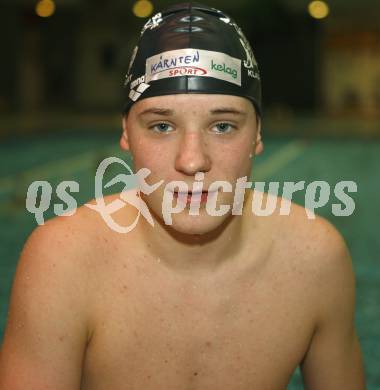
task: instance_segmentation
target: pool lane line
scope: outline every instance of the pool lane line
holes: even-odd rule
[[[31,182],[37,180],[45,180],[68,175],[78,171],[78,168],[84,170],[92,167],[95,161],[94,159],[99,155],[106,156],[110,154],[115,154],[116,147],[113,144],[112,147],[94,150],[78,155],[65,158],[55,162],[48,162],[32,168],[17,172],[5,177],[0,178],[0,194],[12,192],[18,185]],[[17,181],[21,181],[21,183],[17,183]]]
[[[301,140],[296,140],[288,143],[262,163],[257,165],[254,164],[251,180],[256,181],[262,181],[269,178],[282,169],[291,162],[297,159],[305,150],[309,146],[308,142]]]

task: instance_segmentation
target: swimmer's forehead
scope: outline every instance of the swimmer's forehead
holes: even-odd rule
[[[151,114],[171,116],[185,112],[191,112],[198,111],[209,115],[228,114],[244,117],[255,112],[254,108],[250,101],[242,97],[227,95],[203,94],[178,94],[176,95],[167,95],[143,99],[132,107],[132,109],[136,115],[141,116]]]

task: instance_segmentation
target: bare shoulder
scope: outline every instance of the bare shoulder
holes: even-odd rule
[[[308,250],[310,256],[317,255],[332,255],[346,252],[346,246],[343,237],[333,225],[326,219],[317,215],[310,217],[310,213],[304,207],[280,197],[265,193],[259,193],[259,197],[258,207],[265,207],[264,204],[270,210],[267,214],[257,217],[264,221],[262,225],[271,230],[280,244],[287,243],[289,251],[293,249],[299,250]],[[254,216],[253,220],[257,218],[256,210],[253,210]]]
[[[74,215],[68,216],[59,216],[46,221],[44,225],[39,226],[35,228],[27,240],[22,252],[21,260],[26,256],[33,254],[34,261],[46,262],[48,258],[58,266],[67,265],[75,261],[75,265],[79,266],[78,261],[81,257],[91,246],[94,239],[95,227],[99,222],[96,213],[92,212],[84,206],[78,209]]]
[[[290,215],[278,215],[274,217],[281,230],[280,246],[288,253],[287,258],[301,273],[310,291],[315,297],[316,308],[320,307],[321,311],[338,309],[341,304],[346,304],[352,312],[355,293],[355,277],[351,257],[345,241],[339,231],[326,219],[317,215],[312,219],[308,218],[306,211],[302,206],[292,203]]]
[[[27,240],[20,257],[13,282],[7,323],[0,358],[0,388],[53,388],[58,389],[79,388],[81,377],[81,366],[86,345],[91,336],[91,314],[89,273],[95,239],[96,224],[93,215],[84,209],[80,209],[73,217],[57,217],[36,228]],[[28,385],[24,382],[28,379]]]
[[[17,267],[11,295],[22,295],[27,285],[28,297],[34,300],[33,294],[50,296],[51,302],[55,299],[57,304],[60,298],[71,296],[78,304],[86,305],[88,292],[86,291],[97,256],[99,249],[106,241],[104,225],[99,214],[82,205],[73,216],[59,216],[46,221],[44,225],[36,227],[27,240],[21,253]]]
[[[85,306],[87,293],[86,289],[88,276],[89,263],[95,238],[95,220],[89,211],[82,207],[71,217],[56,217],[46,221],[44,225],[36,227],[28,238],[24,246],[19,259],[13,284],[11,300],[11,309],[16,312],[22,307],[26,307],[22,303],[27,301],[28,307],[32,307],[32,302],[44,302],[54,305],[58,305],[64,301],[72,300],[72,308],[78,307],[78,313]],[[28,291],[27,297],[23,292]]]
[[[306,388],[324,389],[328,388],[365,389],[362,359],[358,339],[356,335],[354,323],[355,311],[355,277],[350,253],[342,236],[334,226],[324,218],[317,216],[313,219],[308,219],[305,208],[292,204],[290,216],[276,216],[276,218],[285,218],[281,223],[285,239],[289,244],[282,247],[289,250],[287,259],[293,264],[295,272],[291,273],[293,282],[298,281],[298,285],[302,287],[301,294],[308,314],[307,318],[312,319],[313,327],[313,332],[301,365]]]
[[[80,207],[76,210],[75,214],[68,216],[58,216],[46,221],[44,225],[38,226],[31,234],[24,248],[24,251],[34,249],[38,247],[42,249],[45,248],[49,250],[49,252],[56,251],[62,255],[79,255],[84,253],[92,248],[94,244],[99,241],[99,236],[106,234],[106,225],[100,214],[86,205],[96,205],[96,200],[90,200],[87,204]],[[117,194],[105,197],[105,204],[117,198]]]
[[[26,268],[31,268],[31,273],[38,265],[49,269],[53,267],[63,275],[85,282],[85,278],[91,277],[91,270],[95,273],[97,261],[107,253],[112,258],[112,250],[120,240],[120,234],[112,230],[106,223],[98,211],[86,206],[96,204],[96,200],[91,200],[85,205],[79,207],[74,215],[68,216],[59,216],[49,220],[43,225],[36,228],[27,240],[21,255],[19,268],[25,263]],[[130,218],[132,207],[127,206],[113,214],[112,218],[117,222],[123,223]],[[104,198],[106,204],[118,199],[120,194],[113,194]],[[129,237],[123,237],[122,242],[127,242]]]
[[[292,203],[290,216],[280,216],[284,221],[285,235],[293,245],[298,245],[298,250],[303,250],[306,257],[311,260],[318,260],[320,264],[324,266],[347,262],[349,259],[349,253],[344,239],[341,234],[333,224],[321,216],[315,215],[315,218],[309,218],[304,207]]]
[[[258,214],[260,219],[263,220],[263,226],[270,229],[276,237],[276,241],[282,245],[285,243],[290,251],[294,249],[298,251],[302,250],[308,252],[308,256],[325,256],[333,257],[346,252],[346,246],[341,234],[338,231],[327,219],[317,215],[311,218],[310,213],[304,207],[280,197],[266,193],[260,193],[256,207],[267,207],[269,211],[267,214]],[[256,210],[253,210],[254,216],[253,219],[257,218]]]
[[[321,288],[323,283],[325,289],[329,286],[333,289],[339,281],[353,286],[354,278],[351,258],[345,242],[339,231],[326,219],[317,215],[312,219],[304,207],[275,196],[265,193],[264,202],[276,204],[274,213],[267,217],[260,217],[267,236],[272,236],[272,244],[276,259],[282,259],[276,266],[288,269],[297,269],[304,275],[310,287],[314,286]],[[289,213],[281,213],[284,202],[288,204]]]

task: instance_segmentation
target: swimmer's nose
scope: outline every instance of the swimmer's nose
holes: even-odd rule
[[[176,170],[187,175],[194,175],[198,172],[208,172],[211,168],[211,160],[207,152],[207,146],[203,138],[202,134],[196,131],[189,132],[184,132],[177,153],[175,164]]]

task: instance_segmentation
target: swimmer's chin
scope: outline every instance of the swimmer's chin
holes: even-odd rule
[[[184,235],[193,236],[194,238],[198,236],[199,238],[204,236],[217,234],[217,232],[223,230],[224,226],[228,223],[229,217],[228,215],[224,216],[206,216],[174,215],[171,225],[166,225],[168,230],[173,232],[174,234],[177,233]]]

